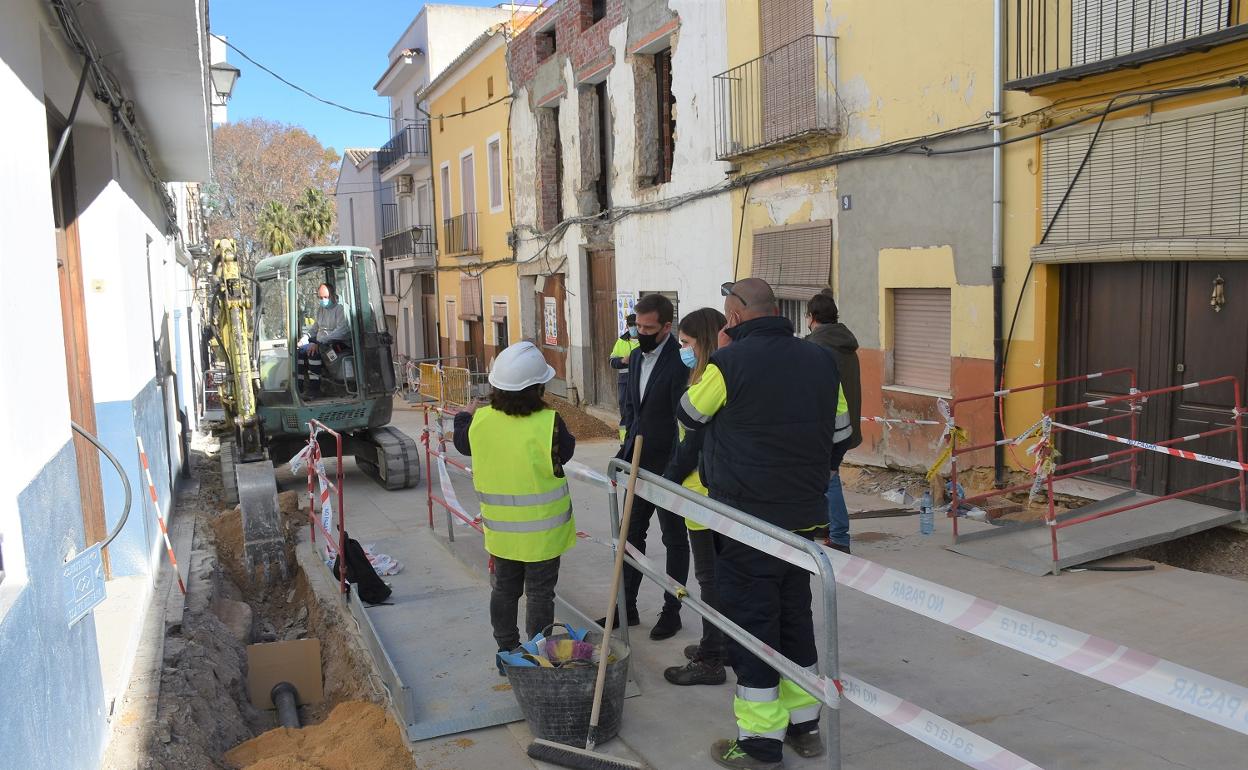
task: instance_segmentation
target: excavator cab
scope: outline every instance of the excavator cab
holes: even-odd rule
[[[316,419],[347,437],[344,451],[354,454],[362,469],[390,489],[412,486],[420,479],[415,441],[388,425],[392,416],[395,383],[390,334],[386,328],[377,260],[368,249],[350,246],[311,248],[262,260],[254,269],[253,342],[258,380],[258,412],[273,462],[285,462],[306,443],[308,420]],[[309,342],[320,304],[319,287],[329,285],[346,316],[346,336],[331,341],[324,338],[329,330],[318,331],[316,356],[299,354]],[[319,375],[318,387],[311,388],[313,374]]]

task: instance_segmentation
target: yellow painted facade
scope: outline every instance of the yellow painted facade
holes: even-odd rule
[[[1005,266],[1004,309],[1007,327],[1017,304],[1019,317],[1008,357],[1006,385],[1019,385],[1058,378],[1059,346],[1060,267],[1031,263],[1031,249],[1040,242],[1046,224],[1041,207],[1043,166],[1042,139],[1035,138],[1008,145],[1004,154],[1004,256]],[[1060,80],[1025,93],[1010,90],[1006,95],[1006,117],[1020,121],[1005,132],[1006,139],[1101,112],[1115,95],[1204,84],[1248,73],[1248,41],[1239,41],[1141,65],[1126,66],[1076,80]],[[1229,88],[1155,102],[1149,105],[1110,113],[1105,129],[1110,131],[1118,121],[1210,104],[1244,95],[1242,88]],[[1007,433],[1017,433],[1027,428],[1041,409],[1056,404],[1055,391],[1033,392],[1011,397],[1007,407]],[[1236,0],[1238,19],[1248,19],[1248,0]]]
[[[509,101],[501,98],[508,90],[505,34],[500,28],[474,52],[455,63],[440,76],[427,96],[429,103],[435,220],[438,224],[437,293],[441,356],[477,354],[477,368],[484,370],[500,348],[522,339],[516,266],[507,235],[512,229],[511,151],[508,130]],[[472,235],[448,239],[447,214],[451,217],[475,213],[475,247],[463,248],[465,238],[472,243]],[[464,294],[463,276],[480,276],[481,314],[476,321],[461,318],[471,301]],[[469,185],[464,185],[467,158],[472,172]],[[505,318],[506,338],[499,339],[503,325],[494,318]],[[481,349],[473,349],[474,331],[478,331]]]

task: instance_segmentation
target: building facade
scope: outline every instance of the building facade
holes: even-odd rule
[[[723,302],[717,287],[732,276],[730,196],[705,193],[723,182],[728,165],[715,159],[714,114],[708,95],[712,76],[726,66],[725,5],[697,0],[561,0],[544,9],[509,46],[509,68],[514,99],[512,123],[516,185],[516,234],[520,279],[520,310],[525,337],[536,340],[559,377],[553,388],[575,400],[615,409],[616,377],[608,357],[633,301],[648,293],[664,293],[676,303],[678,313]]]
[[[211,131],[206,4],[195,0],[92,5],[26,0],[8,4],[0,31],[0,95],[7,107],[6,133],[11,149],[0,163],[0,284],[6,288],[0,316],[11,333],[5,346],[14,362],[0,377],[0,432],[9,439],[0,455],[8,476],[0,504],[0,663],[6,672],[0,750],[8,767],[64,767],[97,767],[105,742],[111,705],[127,681],[164,545],[144,490],[136,439],[144,442],[163,515],[168,516],[175,487],[187,461],[184,432],[195,426],[199,349],[191,251],[203,234],[196,187],[209,176]],[[120,526],[125,504],[119,474],[87,440],[73,437],[71,421],[97,438],[117,456],[135,494],[128,518],[101,560],[110,609],[108,621],[67,601],[62,569]],[[155,28],[167,45],[150,47]]]
[[[1248,382],[1248,302],[1248,184],[1247,165],[1248,4],[1240,0],[1178,0],[1166,4],[1129,0],[1102,7],[1083,0],[1048,0],[1039,4],[1047,23],[1038,26],[1007,12],[1004,29],[1009,148],[1005,151],[1005,312],[1018,320],[1008,347],[1007,382],[1020,384],[1124,367],[1135,370],[1139,389],[1161,388],[1230,375]],[[1232,426],[1233,388],[1223,385],[1149,399],[1140,413],[1140,436],[1150,442]],[[1146,452],[1140,459],[1140,489],[1160,496],[1203,485],[1225,477],[1210,467]],[[1022,431],[1042,406],[1126,393],[1130,383],[1122,376],[1009,401],[1006,409],[1007,431]],[[1181,445],[1185,449],[1228,458],[1237,456],[1233,432]],[[1237,509],[1240,503],[1232,487],[1203,491],[1198,500]],[[1062,451],[1072,460],[1103,452],[1105,447],[1082,439],[1067,442]],[[1109,479],[1125,480],[1126,467],[1110,470]]]
[[[433,274],[438,235],[433,203],[435,184],[430,158],[429,105],[419,95],[488,26],[511,21],[515,12],[506,8],[480,8],[426,3],[390,50],[386,69],[373,88],[378,95],[389,98],[393,137],[378,151],[377,169],[382,187],[388,188],[381,206],[382,253],[389,281],[393,270],[394,286],[387,285],[397,322],[391,329],[396,341],[396,352],[414,359],[438,356],[436,281]]]
[[[378,148],[346,148],[339,164],[339,172],[334,194],[339,236],[339,242],[369,248],[382,266],[382,274],[379,282],[383,291],[384,307],[388,329],[396,338],[395,345],[397,352],[407,354],[408,348],[407,341],[399,338],[397,280],[400,268],[385,265],[382,238],[382,213],[384,204],[393,202],[386,199],[390,189],[382,187],[378,166]]]
[[[501,24],[490,27],[466,47],[419,96],[429,104],[432,166],[435,170],[434,204],[439,220],[437,268],[438,328],[441,354],[454,366],[464,366],[476,372],[485,372],[499,351],[520,339],[516,268],[512,244],[512,201],[519,191],[513,189],[509,160],[511,153],[506,54],[509,25]]]

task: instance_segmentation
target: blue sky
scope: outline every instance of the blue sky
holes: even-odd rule
[[[371,88],[387,66],[387,53],[425,3],[411,0],[210,0],[210,28],[262,64],[321,97],[358,109],[383,115],[388,114],[387,101],[376,96]],[[340,152],[346,147],[378,147],[390,137],[387,120],[352,114],[320,103],[288,87],[243,59],[235,51],[228,51],[228,61],[243,71],[229,103],[228,116],[232,122],[256,116],[302,126],[324,143]],[[443,4],[494,6],[499,0],[437,0]]]

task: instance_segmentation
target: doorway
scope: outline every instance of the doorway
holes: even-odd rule
[[[618,405],[617,372],[610,366],[610,354],[619,334],[616,307],[615,255],[613,249],[589,252],[591,307],[591,353],[593,357],[594,391],[594,403],[606,407]]]
[[[1141,391],[1233,375],[1244,385],[1248,369],[1248,262],[1195,261],[1083,264],[1062,266],[1060,367],[1063,377],[1121,367],[1136,368]],[[1150,397],[1140,417],[1139,434],[1143,441],[1155,442],[1232,425],[1233,387],[1227,384]],[[1201,463],[1145,452],[1139,455],[1139,489],[1150,494],[1167,494],[1227,478],[1232,471]],[[1073,403],[1127,393],[1126,378],[1116,377],[1090,387],[1088,382],[1066,387],[1061,394],[1061,403]],[[1180,445],[1184,449],[1233,460],[1238,452],[1233,432]],[[1072,460],[1106,452],[1106,441],[1066,433],[1062,450]],[[1231,484],[1191,498],[1200,502],[1238,509],[1238,489]],[[1126,411],[1123,405],[1109,407],[1079,411],[1080,421]],[[1129,472],[1126,466],[1110,470],[1106,479],[1126,483]],[[1111,423],[1109,433],[1126,436],[1126,420]],[[1224,303],[1213,301],[1219,277]]]

